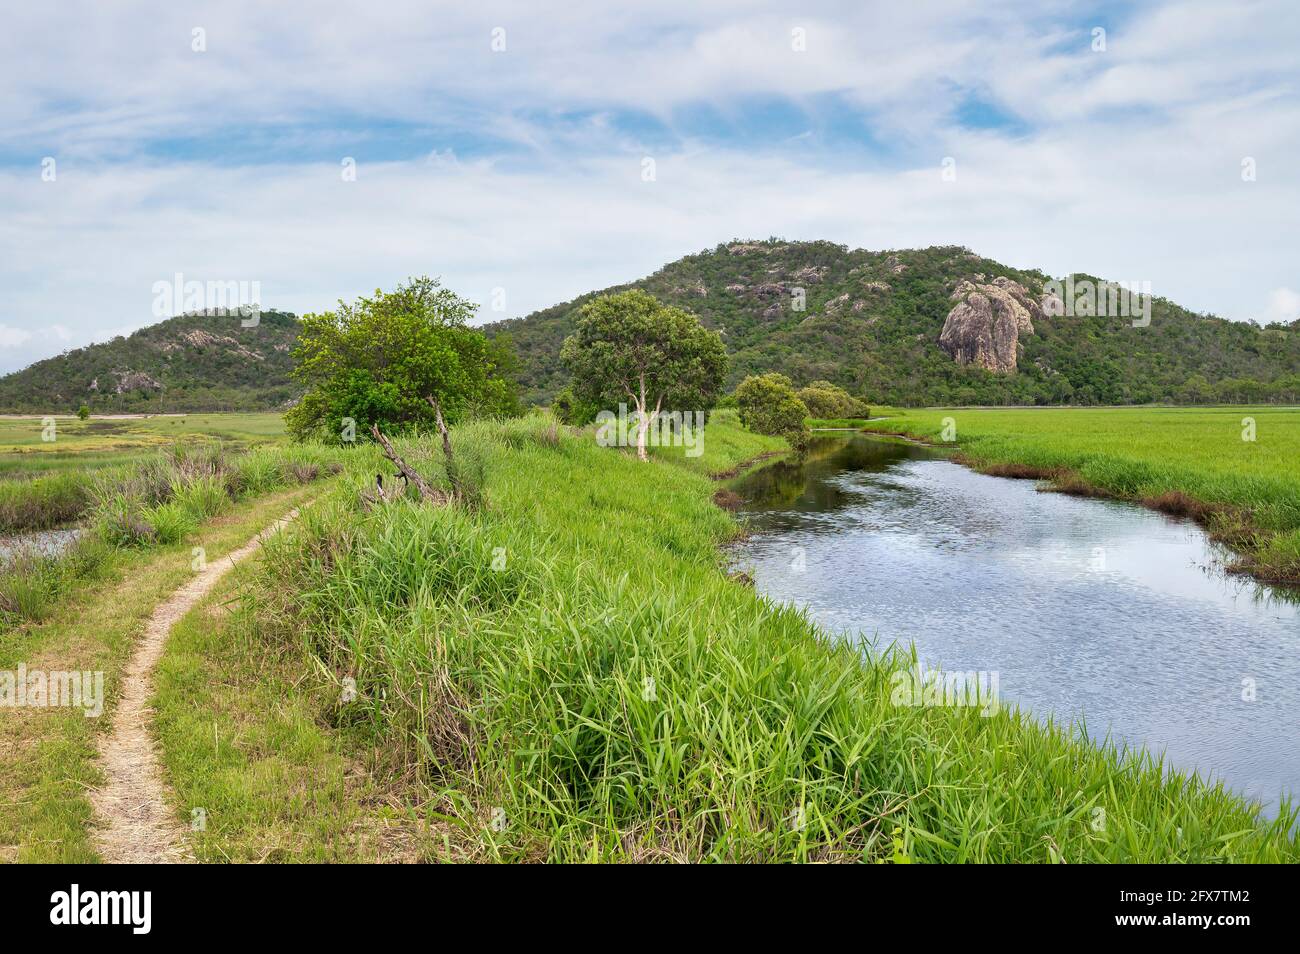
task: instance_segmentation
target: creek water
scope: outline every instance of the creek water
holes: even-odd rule
[[[20,535],[0,537],[0,567],[8,564],[22,555],[55,556],[61,553],[69,547],[87,531],[81,528],[60,529],[36,531]]]
[[[1196,525],[1129,504],[1038,492],[1035,482],[984,476],[948,460],[938,450],[881,438],[842,435],[817,438],[804,463],[775,463],[733,483],[752,534],[735,549],[734,563],[751,574],[760,593],[804,607],[826,630],[871,640],[876,647],[912,643],[923,666],[954,672],[997,673],[1000,698],[1038,717],[1086,726],[1088,736],[1146,748],[1176,768],[1193,770],[1261,803],[1271,816],[1285,793],[1300,793],[1300,602],[1294,594],[1222,572],[1223,553]]]

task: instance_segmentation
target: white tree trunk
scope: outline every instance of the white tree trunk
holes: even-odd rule
[[[650,421],[645,409],[647,404],[645,374],[641,373],[639,382],[640,388],[637,403],[638,420],[637,429],[637,451],[638,459],[643,462],[649,461],[646,449],[646,438]]]
[[[638,409],[637,440],[637,456],[640,461],[648,461],[648,454],[646,448],[646,438],[650,423],[649,418],[643,409]]]

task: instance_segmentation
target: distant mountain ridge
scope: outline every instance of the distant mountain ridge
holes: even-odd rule
[[[1063,315],[1042,307],[1044,288],[1052,279],[1039,271],[1010,268],[959,246],[870,252],[825,242],[767,241],[733,241],[671,263],[642,280],[591,293],[520,318],[482,326],[489,335],[509,334],[517,356],[523,401],[545,404],[569,379],[558,354],[582,304],[601,293],[635,287],[699,314],[705,325],[721,332],[731,358],[729,389],[749,374],[780,370],[800,385],[829,379],[870,403],[897,405],[1300,402],[1300,322],[1262,327],[1191,312],[1163,298],[1152,299],[1149,326],[1135,328],[1133,318]],[[290,313],[263,310],[257,327],[244,328],[240,316],[181,315],[107,342],[65,352],[0,378],[0,411],[27,413],[73,412],[84,402],[95,412],[249,411],[283,409],[300,394],[290,374],[299,321]],[[1091,275],[1066,278],[1099,282]]]
[[[1300,400],[1300,328],[1296,324],[1261,327],[1191,312],[1163,298],[1152,298],[1149,325],[1136,328],[1130,314],[1106,318],[1054,313],[1038,306],[1050,277],[1039,271],[1011,268],[961,247],[868,251],[825,242],[733,241],[671,263],[646,278],[608,289],[643,288],[665,302],[686,307],[723,335],[731,358],[729,388],[749,374],[780,370],[799,384],[828,379],[870,402],[896,405],[1196,403]],[[568,380],[558,354],[581,306],[600,291],[525,316],[485,326],[489,334],[509,334],[519,358],[523,400],[545,404]],[[1073,280],[1100,283],[1094,276],[1076,275]]]
[[[86,403],[93,412],[172,412],[272,410],[284,406],[298,394],[289,376],[292,365],[291,353],[300,325],[294,314],[263,310],[256,326],[244,328],[241,317],[192,314],[175,317],[110,341],[68,351],[0,378],[0,410],[23,413],[69,412]]]

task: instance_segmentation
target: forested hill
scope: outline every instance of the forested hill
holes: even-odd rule
[[[0,378],[0,411],[69,414],[85,403],[94,412],[159,412],[237,410],[268,410],[282,406],[298,393],[288,376],[292,365],[290,353],[298,333],[299,321],[291,314],[263,310],[256,327],[243,327],[239,316],[187,315],[168,319],[122,338],[69,351]]]
[[[707,326],[720,331],[731,355],[730,388],[751,373],[777,370],[801,384],[828,379],[871,403],[902,405],[1300,402],[1300,323],[1263,327],[1190,312],[1164,299],[1154,299],[1149,327],[1134,327],[1130,317],[1053,316],[1038,307],[1047,275],[1013,269],[958,247],[872,252],[821,242],[734,241],[672,263],[647,278],[605,292],[637,287],[698,314]],[[289,376],[299,323],[292,314],[266,311],[256,327],[244,328],[238,316],[182,315],[108,342],[73,350],[0,378],[0,412],[73,412],[83,403],[96,413],[276,409],[299,393]],[[568,380],[558,354],[581,305],[602,291],[525,316],[484,327],[489,334],[509,334],[517,357],[524,402],[546,403]]]
[[[730,387],[754,372],[781,371],[801,384],[825,378],[872,402],[899,405],[995,404],[1300,401],[1300,327],[1275,325],[1265,328],[1191,312],[1161,298],[1153,300],[1149,327],[1134,327],[1129,317],[1101,318],[1026,314],[1020,332],[1001,342],[1014,369],[989,370],[975,361],[963,365],[952,340],[965,330],[970,348],[977,348],[981,314],[966,314],[967,322],[947,321],[954,308],[974,289],[983,295],[985,325],[996,339],[1003,329],[997,298],[1007,286],[1039,299],[1048,275],[1011,268],[958,247],[873,252],[822,242],[734,241],[672,263],[647,278],[608,291],[637,287],[698,314],[707,326],[721,331],[731,356]],[[509,333],[519,359],[523,400],[544,403],[567,381],[558,354],[579,307],[600,291],[523,317],[487,326],[490,334]],[[805,289],[804,310],[796,310],[796,289]]]

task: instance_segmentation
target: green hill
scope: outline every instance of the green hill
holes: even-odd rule
[[[1031,327],[1007,342],[1015,370],[995,371],[959,362],[939,343],[957,291],[974,287],[996,296],[995,279],[1011,279],[1037,300],[1049,275],[1010,268],[959,247],[871,252],[825,242],[735,241],[671,263],[649,277],[608,291],[637,287],[700,315],[705,324],[722,332],[731,356],[730,387],[750,373],[779,370],[800,384],[827,379],[872,402],[905,405],[1090,403],[1094,404],[1300,401],[1300,326],[1262,327],[1191,312],[1164,299],[1154,298],[1148,327],[1133,327],[1131,319],[1034,315]],[[572,328],[577,309],[599,291],[524,317],[487,326],[490,334],[509,334],[520,360],[524,401],[546,402],[568,379],[558,360],[562,341]],[[795,289],[805,289],[804,310],[795,310]]]
[[[263,311],[258,326],[244,328],[238,316],[189,315],[171,318],[127,336],[59,354],[0,379],[0,409],[10,412],[70,412],[85,404],[94,412],[252,411],[279,408],[299,393],[290,380],[291,356],[300,322],[291,314]]]
[[[667,265],[645,279],[603,291],[637,287],[698,314],[707,326],[721,331],[731,356],[730,387],[749,374],[777,369],[802,385],[821,378],[841,385],[871,403],[896,405],[1222,403],[1300,402],[1300,323],[1262,327],[1191,312],[1165,299],[1153,299],[1149,327],[1134,327],[1131,319],[1042,314],[1037,304],[1049,275],[1007,267],[959,247],[871,252],[823,242],[769,240],[726,243]],[[124,337],[60,354],[0,379],[0,410],[11,412],[68,412],[85,402],[94,412],[247,411],[282,408],[299,394],[288,373],[299,321],[289,313],[263,312],[258,327],[243,328],[239,318],[190,315],[172,318]],[[484,326],[489,335],[509,335],[519,360],[523,400],[545,404],[568,380],[558,356],[579,307],[601,291],[520,318]]]

